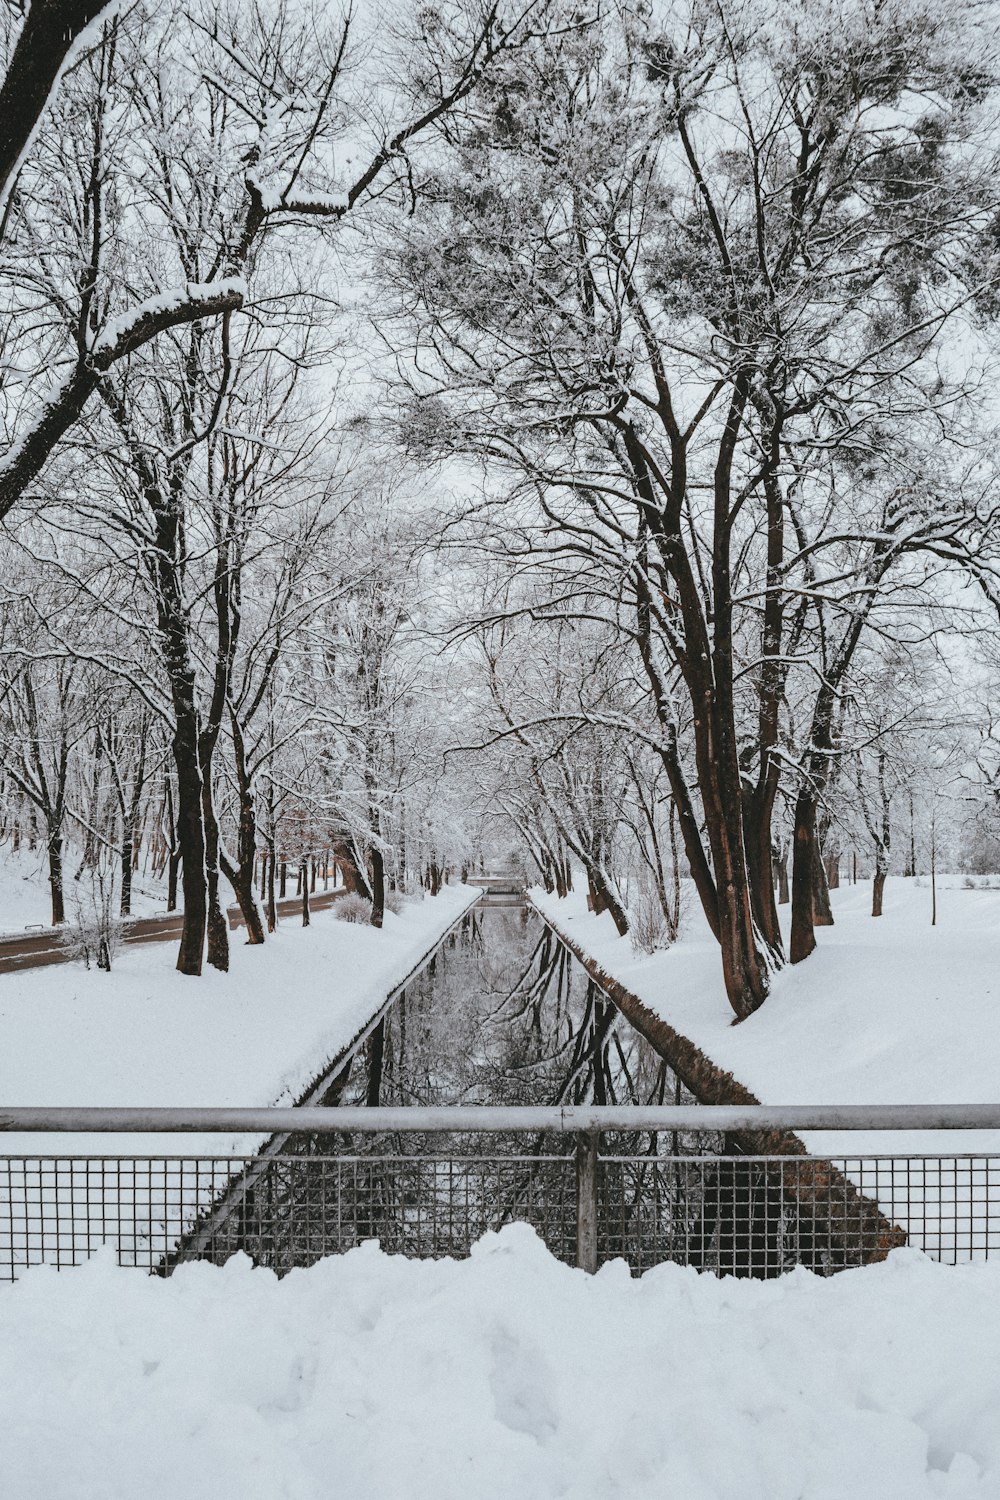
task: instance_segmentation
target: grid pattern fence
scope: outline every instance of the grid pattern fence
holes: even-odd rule
[[[516,1220],[531,1224],[557,1258],[589,1268],[622,1256],[636,1273],[668,1260],[719,1274],[770,1276],[801,1264],[823,1273],[883,1258],[892,1247],[909,1243],[950,1264],[1000,1255],[1000,1156],[970,1154],[816,1157],[793,1155],[599,1153],[594,1134],[557,1141],[558,1150],[503,1152],[386,1150],[382,1139],[338,1153],[324,1137],[279,1138],[278,1148],[257,1156],[11,1156],[0,1159],[0,1280],[11,1280],[31,1264],[77,1265],[106,1244],[122,1263],[165,1274],[187,1259],[223,1262],[238,1250],[281,1273],[375,1238],[386,1251],[414,1256],[465,1256],[481,1234]]]

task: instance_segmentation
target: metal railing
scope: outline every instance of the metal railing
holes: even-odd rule
[[[1000,1254],[1000,1134],[995,1152],[808,1154],[790,1131],[1000,1130],[1000,1105],[860,1107],[687,1106],[522,1108],[10,1109],[0,1111],[0,1132],[242,1134],[268,1135],[270,1148],[251,1154],[13,1154],[0,1158],[0,1279],[12,1279],[29,1264],[76,1265],[107,1243],[124,1263],[167,1274],[183,1259],[223,1261],[239,1249],[280,1273],[374,1238],[387,1250],[412,1255],[465,1255],[482,1234],[517,1219],[532,1224],[556,1256],[589,1270],[620,1255],[638,1272],[667,1259],[722,1274],[769,1276],[801,1264],[823,1273],[884,1258],[893,1247],[909,1243],[951,1263]]]

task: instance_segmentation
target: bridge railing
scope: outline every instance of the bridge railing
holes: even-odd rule
[[[29,1264],[75,1265],[109,1243],[121,1262],[168,1274],[183,1259],[222,1261],[238,1250],[281,1272],[371,1239],[407,1255],[466,1255],[481,1235],[516,1219],[531,1223],[555,1255],[590,1271],[620,1255],[637,1271],[670,1260],[723,1274],[774,1275],[798,1263],[823,1273],[880,1259],[905,1243],[951,1263],[1000,1256],[1000,1104],[928,1106],[638,1106],[193,1109],[23,1108],[0,1110],[0,1132],[45,1136],[54,1150],[22,1149],[0,1157],[0,1279],[13,1279]],[[808,1153],[795,1132],[844,1132],[834,1152]],[[262,1151],[211,1149],[216,1137],[268,1137]],[[852,1131],[892,1134],[884,1150],[852,1149]],[[163,1135],[164,1154],[128,1150],[129,1136]],[[895,1132],[952,1132],[911,1152]],[[84,1154],[78,1133],[113,1138],[114,1150]],[[969,1131],[998,1132],[995,1143],[963,1140]],[[186,1152],[174,1136],[199,1136],[196,1151]]]

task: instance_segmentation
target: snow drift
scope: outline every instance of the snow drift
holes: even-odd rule
[[[528,1228],[518,1224],[481,1240],[469,1261],[410,1261],[385,1255],[373,1244],[279,1280],[238,1257],[221,1268],[188,1263],[166,1282],[117,1268],[109,1251],[76,1272],[37,1268],[0,1297],[0,1471],[18,1500],[210,1500],[549,1500],[917,1500],[1000,1494],[1000,1267],[943,1268],[908,1250],[884,1263],[822,1280],[801,1269],[771,1282],[720,1280],[667,1264],[634,1280],[620,1261],[591,1277],[555,1262]]]

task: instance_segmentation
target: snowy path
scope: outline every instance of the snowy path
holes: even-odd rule
[[[721,1280],[667,1265],[632,1280],[620,1261],[591,1277],[556,1263],[524,1225],[483,1238],[469,1261],[408,1261],[365,1246],[279,1280],[243,1261],[182,1266],[168,1282],[118,1269],[105,1256],[71,1276],[38,1269],[0,1296],[0,1472],[20,1500],[277,1500],[513,1500],[994,1500],[1000,1492],[1000,1267],[943,1268],[905,1250],[884,1263],[821,1280],[801,1270],[768,1282]]]

